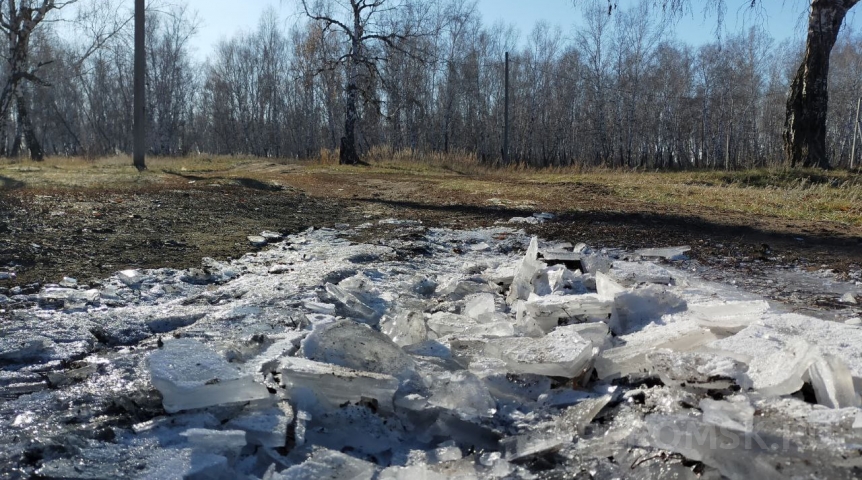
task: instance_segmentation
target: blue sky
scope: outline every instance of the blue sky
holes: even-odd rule
[[[220,39],[229,37],[238,31],[254,29],[262,13],[269,5],[276,9],[284,22],[293,23],[298,13],[299,0],[188,0],[189,7],[198,12],[201,23],[200,31],[193,44],[199,58],[205,58]],[[531,31],[536,22],[544,20],[553,25],[559,25],[565,33],[580,23],[579,10],[573,6],[572,0],[478,0],[478,9],[487,25],[500,21],[512,24],[520,30],[522,39]],[[752,13],[744,8],[750,0],[726,0],[728,5],[724,27],[725,32],[739,31],[759,22],[778,41],[791,37],[804,39],[808,0],[761,0],[762,8]],[[677,38],[691,44],[701,44],[715,40],[716,25],[713,15],[705,17],[701,7],[705,2],[714,0],[692,0],[692,12],[682,17],[676,26]],[[862,6],[858,6],[848,14],[847,23],[857,30],[862,28]],[[621,9],[641,0],[617,0]]]

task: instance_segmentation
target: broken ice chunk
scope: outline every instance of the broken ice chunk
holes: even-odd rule
[[[654,257],[663,258],[669,260],[683,260],[687,259],[685,253],[691,250],[691,247],[687,246],[678,246],[680,247],[650,248],[639,249],[635,251],[635,254],[644,257]]]
[[[745,432],[752,432],[753,428],[755,408],[751,404],[748,399],[742,396],[728,398],[728,400],[718,401],[707,398],[701,400],[699,407],[703,413],[703,420],[704,422],[721,428]]]
[[[528,374],[512,374],[508,372],[507,364],[502,360],[494,358],[479,357],[472,360],[469,365],[469,370],[484,382],[487,386],[489,391],[497,398],[513,399],[523,401],[535,401],[551,388],[551,380],[547,377],[542,375]]]
[[[672,277],[669,271],[653,263],[645,262],[637,262],[613,261],[611,269],[606,273],[613,278],[624,285],[629,285],[643,283],[651,283],[667,285],[672,284]]]
[[[450,477],[431,469],[426,465],[418,464],[403,467],[399,466],[391,466],[383,470],[377,478],[377,480],[446,480]],[[469,477],[457,477],[460,478],[471,478]]]
[[[316,313],[333,316],[336,314],[336,306],[332,304],[320,302],[310,301],[305,301],[303,304],[304,307],[310,311]]]
[[[454,334],[464,336],[474,336],[495,337],[510,336],[514,334],[514,328],[510,322],[479,323],[473,319],[465,316],[443,312],[435,312],[427,321],[427,328],[438,338]]]
[[[85,291],[70,288],[48,287],[43,290],[37,297],[40,305],[47,306],[53,306],[58,305],[68,307],[77,304],[83,306],[88,303],[93,304],[98,303],[100,296],[100,291],[93,289]]]
[[[718,470],[724,476],[731,479],[743,479],[754,478],[768,480],[779,480],[787,477],[784,473],[780,473],[770,461],[768,448],[760,438],[750,436],[757,434],[740,433],[736,435],[728,435],[721,432],[719,428],[691,417],[677,416],[650,415],[645,418],[649,434],[645,439],[650,446],[681,454],[689,460],[702,462]]]
[[[477,376],[467,371],[461,370],[460,371],[450,372],[443,371],[433,376],[431,390],[432,394],[428,401],[431,405],[454,411],[458,415],[469,417],[492,417],[496,410],[496,403],[483,383]]]
[[[490,340],[486,347],[486,351],[505,361],[511,373],[525,373],[572,378],[577,377],[583,373],[593,356],[593,348],[592,343],[586,340],[577,333],[576,329],[564,326],[558,328],[546,336],[541,338],[514,337],[494,339]]]
[[[231,403],[265,399],[271,396],[264,386],[254,382],[251,375],[244,375],[215,352],[194,339],[178,339],[165,342],[163,348],[155,351],[147,359],[153,385],[163,395],[163,406],[168,413]]]
[[[814,361],[808,372],[815,395],[819,404],[832,408],[860,407],[859,397],[854,389],[853,378],[848,367],[840,358],[828,353],[824,353]]]
[[[641,329],[647,324],[661,319],[662,315],[685,311],[687,307],[686,301],[669,290],[665,287],[658,285],[649,285],[642,288],[634,288],[615,295],[614,300],[614,308],[617,316],[609,322],[611,328],[616,335],[624,335]]]
[[[582,316],[606,318],[611,314],[613,303],[602,299],[596,294],[584,294],[582,295],[556,295],[541,297],[531,296],[529,300],[524,303],[524,310],[526,314],[532,317],[545,332],[549,332],[558,325],[558,320]]]
[[[536,293],[540,295],[559,293],[557,294],[582,294],[587,293],[587,289],[583,282],[583,276],[574,274],[574,272],[563,266],[557,265],[548,268],[544,270],[543,274],[546,279],[547,291],[543,292],[537,290]]]
[[[591,423],[604,407],[610,403],[614,395],[602,395],[601,397],[585,399],[575,405],[567,408],[560,418],[558,427],[563,431],[572,433],[576,431],[578,435],[584,435],[587,426]]]
[[[450,440],[439,445],[433,452],[429,461],[433,463],[439,463],[456,461],[463,458],[463,454],[461,450],[454,441]]]
[[[858,303],[856,298],[855,297],[852,292],[847,292],[838,300],[842,303],[855,305]]]
[[[268,242],[267,238],[259,235],[248,235],[247,238],[248,242],[253,246],[258,248],[266,246]]]
[[[692,315],[701,326],[709,329],[716,333],[732,334],[740,331],[755,321],[760,319],[763,314],[769,310],[769,303],[763,300],[751,301],[725,302],[689,305],[688,308]]]
[[[679,386],[689,389],[697,389],[703,391],[729,389],[733,384],[745,385],[745,373],[749,367],[745,364],[725,356],[702,352],[675,352],[668,350],[660,350],[647,354],[646,358],[651,367],[651,372],[659,377],[666,386]]]
[[[0,331],[0,361],[12,362],[16,363],[36,360],[47,354],[53,343],[50,339],[42,336],[21,331]]]
[[[389,375],[401,378],[409,377],[415,369],[414,360],[387,336],[368,327],[350,320],[344,320],[333,323],[315,325],[313,332],[308,335],[302,343],[302,351],[305,357],[315,361],[329,363],[352,369]]]
[[[406,346],[421,343],[427,339],[427,329],[423,312],[410,310],[402,310],[393,316],[387,316],[382,319],[380,326],[382,332],[391,338],[393,342],[400,346]]]
[[[180,478],[186,480],[227,480],[238,477],[237,473],[228,464],[228,460],[225,456],[212,453],[200,452],[190,449],[168,449],[155,451],[152,456],[148,457],[146,463],[142,463],[144,470],[136,472],[139,478],[154,479]],[[60,478],[75,478],[64,475]]]
[[[359,371],[331,364],[322,363],[297,357],[290,357],[283,360],[282,367],[282,381],[290,396],[305,408],[309,408],[319,404],[331,409],[347,402],[358,402],[365,398],[377,400],[381,408],[392,410],[392,398],[399,385],[398,379],[390,375],[365,371]],[[314,395],[309,399],[309,393]]]
[[[376,472],[376,468],[374,464],[350,456],[336,451],[323,448],[316,448],[310,457],[300,465],[295,465],[284,471],[271,476],[270,480],[301,480],[334,479],[371,480]]]
[[[600,299],[605,300],[613,301],[616,295],[625,291],[626,289],[612,278],[606,274],[599,271],[595,273],[595,277],[597,293]]]
[[[544,431],[530,432],[523,434],[505,438],[499,443],[505,454],[505,459],[512,462],[520,460],[536,455],[544,454],[558,450],[564,445],[572,442],[572,435],[552,430],[553,431]]]
[[[293,409],[287,403],[276,407],[260,410],[253,407],[246,407],[241,414],[228,421],[226,428],[243,431],[249,443],[270,448],[279,448],[285,446],[288,426],[294,421]]]
[[[328,282],[325,286],[326,292],[334,298],[342,309],[342,314],[346,316],[371,323],[377,321],[377,312],[351,293],[344,289]]]
[[[137,270],[133,269],[130,269],[117,272],[117,276],[120,281],[130,288],[134,288],[140,284],[143,279],[143,275]]]
[[[746,376],[750,381],[752,387],[764,396],[778,396],[791,394],[801,389],[804,383],[803,377],[815,359],[810,345],[803,338],[783,336],[769,329],[754,325],[733,336],[712,342],[709,346],[742,361],[747,361],[749,366]],[[755,328],[763,331],[757,335]]]
[[[213,453],[225,455],[229,458],[234,457],[246,446],[246,433],[241,430],[216,430],[197,428],[190,428],[179,435],[187,438],[189,443],[197,450]]]
[[[600,379],[610,379],[645,371],[649,365],[645,358],[647,354],[658,349],[665,348],[675,351],[689,351],[716,339],[715,335],[692,322],[677,322],[666,325],[650,324],[641,330],[631,334],[620,337],[626,344],[621,346],[605,350],[597,358],[595,364],[596,371]]]
[[[537,237],[532,237],[528,248],[524,256],[516,268],[515,274],[507,298],[507,302],[512,305],[518,300],[527,300],[533,291],[533,281],[537,274],[547,265],[537,260],[538,248],[538,241]]]
[[[468,298],[464,308],[464,314],[478,321],[481,321],[489,315],[495,313],[495,306],[494,295],[490,293],[480,293]]]
[[[612,347],[609,326],[603,322],[590,322],[571,325],[576,332],[582,337],[592,343],[594,347],[599,349],[601,351]]]
[[[598,274],[599,272],[607,274],[611,268],[613,262],[607,255],[601,254],[591,254],[589,255],[583,255],[581,259],[581,263],[584,269],[584,273]]]
[[[283,237],[282,233],[266,230],[262,232],[261,231],[260,236],[264,238],[270,242],[275,242],[280,241]]]
[[[576,390],[569,387],[556,389],[549,391],[539,396],[538,401],[540,405],[550,407],[560,408],[575,405],[587,399],[595,398],[595,394],[586,391]]]

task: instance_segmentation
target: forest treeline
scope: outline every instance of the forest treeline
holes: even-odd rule
[[[453,0],[423,12],[401,10],[377,13],[376,26],[389,32],[417,32],[417,22],[423,22],[422,34],[396,35],[365,48],[370,67],[359,71],[359,117],[355,131],[359,151],[380,147],[417,152],[469,154],[488,164],[501,163],[504,119],[504,56],[510,51],[510,129],[508,162],[534,166],[597,165],[654,168],[738,168],[784,164],[782,133],[788,88],[803,55],[804,40],[775,43],[756,22],[747,30],[695,48],[675,40],[672,27],[645,2],[610,15],[601,3],[585,11],[583,27],[561,30],[541,22],[520,37],[511,25],[486,25],[470,1]],[[344,128],[346,66],[341,61],[350,45],[338,31],[299,15],[286,23],[273,10],[264,14],[256,27],[223,40],[206,60],[198,60],[190,42],[199,27],[190,8],[176,5],[147,13],[147,138],[149,155],[211,154],[309,158],[339,147]],[[0,131],[0,154],[19,155],[32,137],[46,154],[96,157],[132,152],[133,44],[131,24],[82,60],[75,43],[64,37],[60,26],[46,25],[31,37],[30,62],[39,63],[44,84],[27,85]],[[833,166],[849,166],[857,101],[862,93],[862,34],[844,29],[831,54],[827,152]],[[862,141],[856,149],[856,166],[862,156]],[[23,111],[29,126],[19,121]]]

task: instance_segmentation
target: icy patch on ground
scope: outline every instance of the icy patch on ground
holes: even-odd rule
[[[0,328],[0,458],[5,470],[20,476],[130,478],[534,478],[537,473],[585,472],[594,478],[715,475],[771,478],[788,471],[811,477],[850,477],[862,463],[858,446],[862,441],[862,328],[780,311],[756,296],[727,286],[703,281],[677,269],[641,260],[647,258],[682,259],[688,247],[649,249],[632,253],[592,251],[584,245],[548,244],[506,227],[469,231],[438,230],[394,219],[385,223],[410,232],[409,240],[393,237],[387,246],[352,243],[344,238],[354,230],[309,230],[227,263],[206,258],[200,269],[123,270],[96,289],[80,289],[70,280],[41,291],[37,308],[15,312]]]

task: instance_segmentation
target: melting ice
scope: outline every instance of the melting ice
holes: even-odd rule
[[[644,249],[627,256],[593,251],[583,245],[551,244],[507,228],[460,231],[426,228],[416,222],[389,220],[385,226],[407,232],[380,245],[351,243],[352,228],[314,229],[284,238],[271,232],[249,240],[265,248],[228,263],[206,258],[198,269],[125,270],[87,290],[68,279],[33,296],[36,307],[13,312],[0,328],[0,463],[11,476],[57,478],[240,478],[269,480],[311,478],[413,479],[418,478],[542,478],[581,473],[592,478],[724,476],[730,478],[780,478],[784,471],[807,477],[853,478],[861,467],[862,328],[781,311],[754,295],[699,280],[668,264],[684,260],[689,247]],[[665,259],[660,266],[643,258]]]

